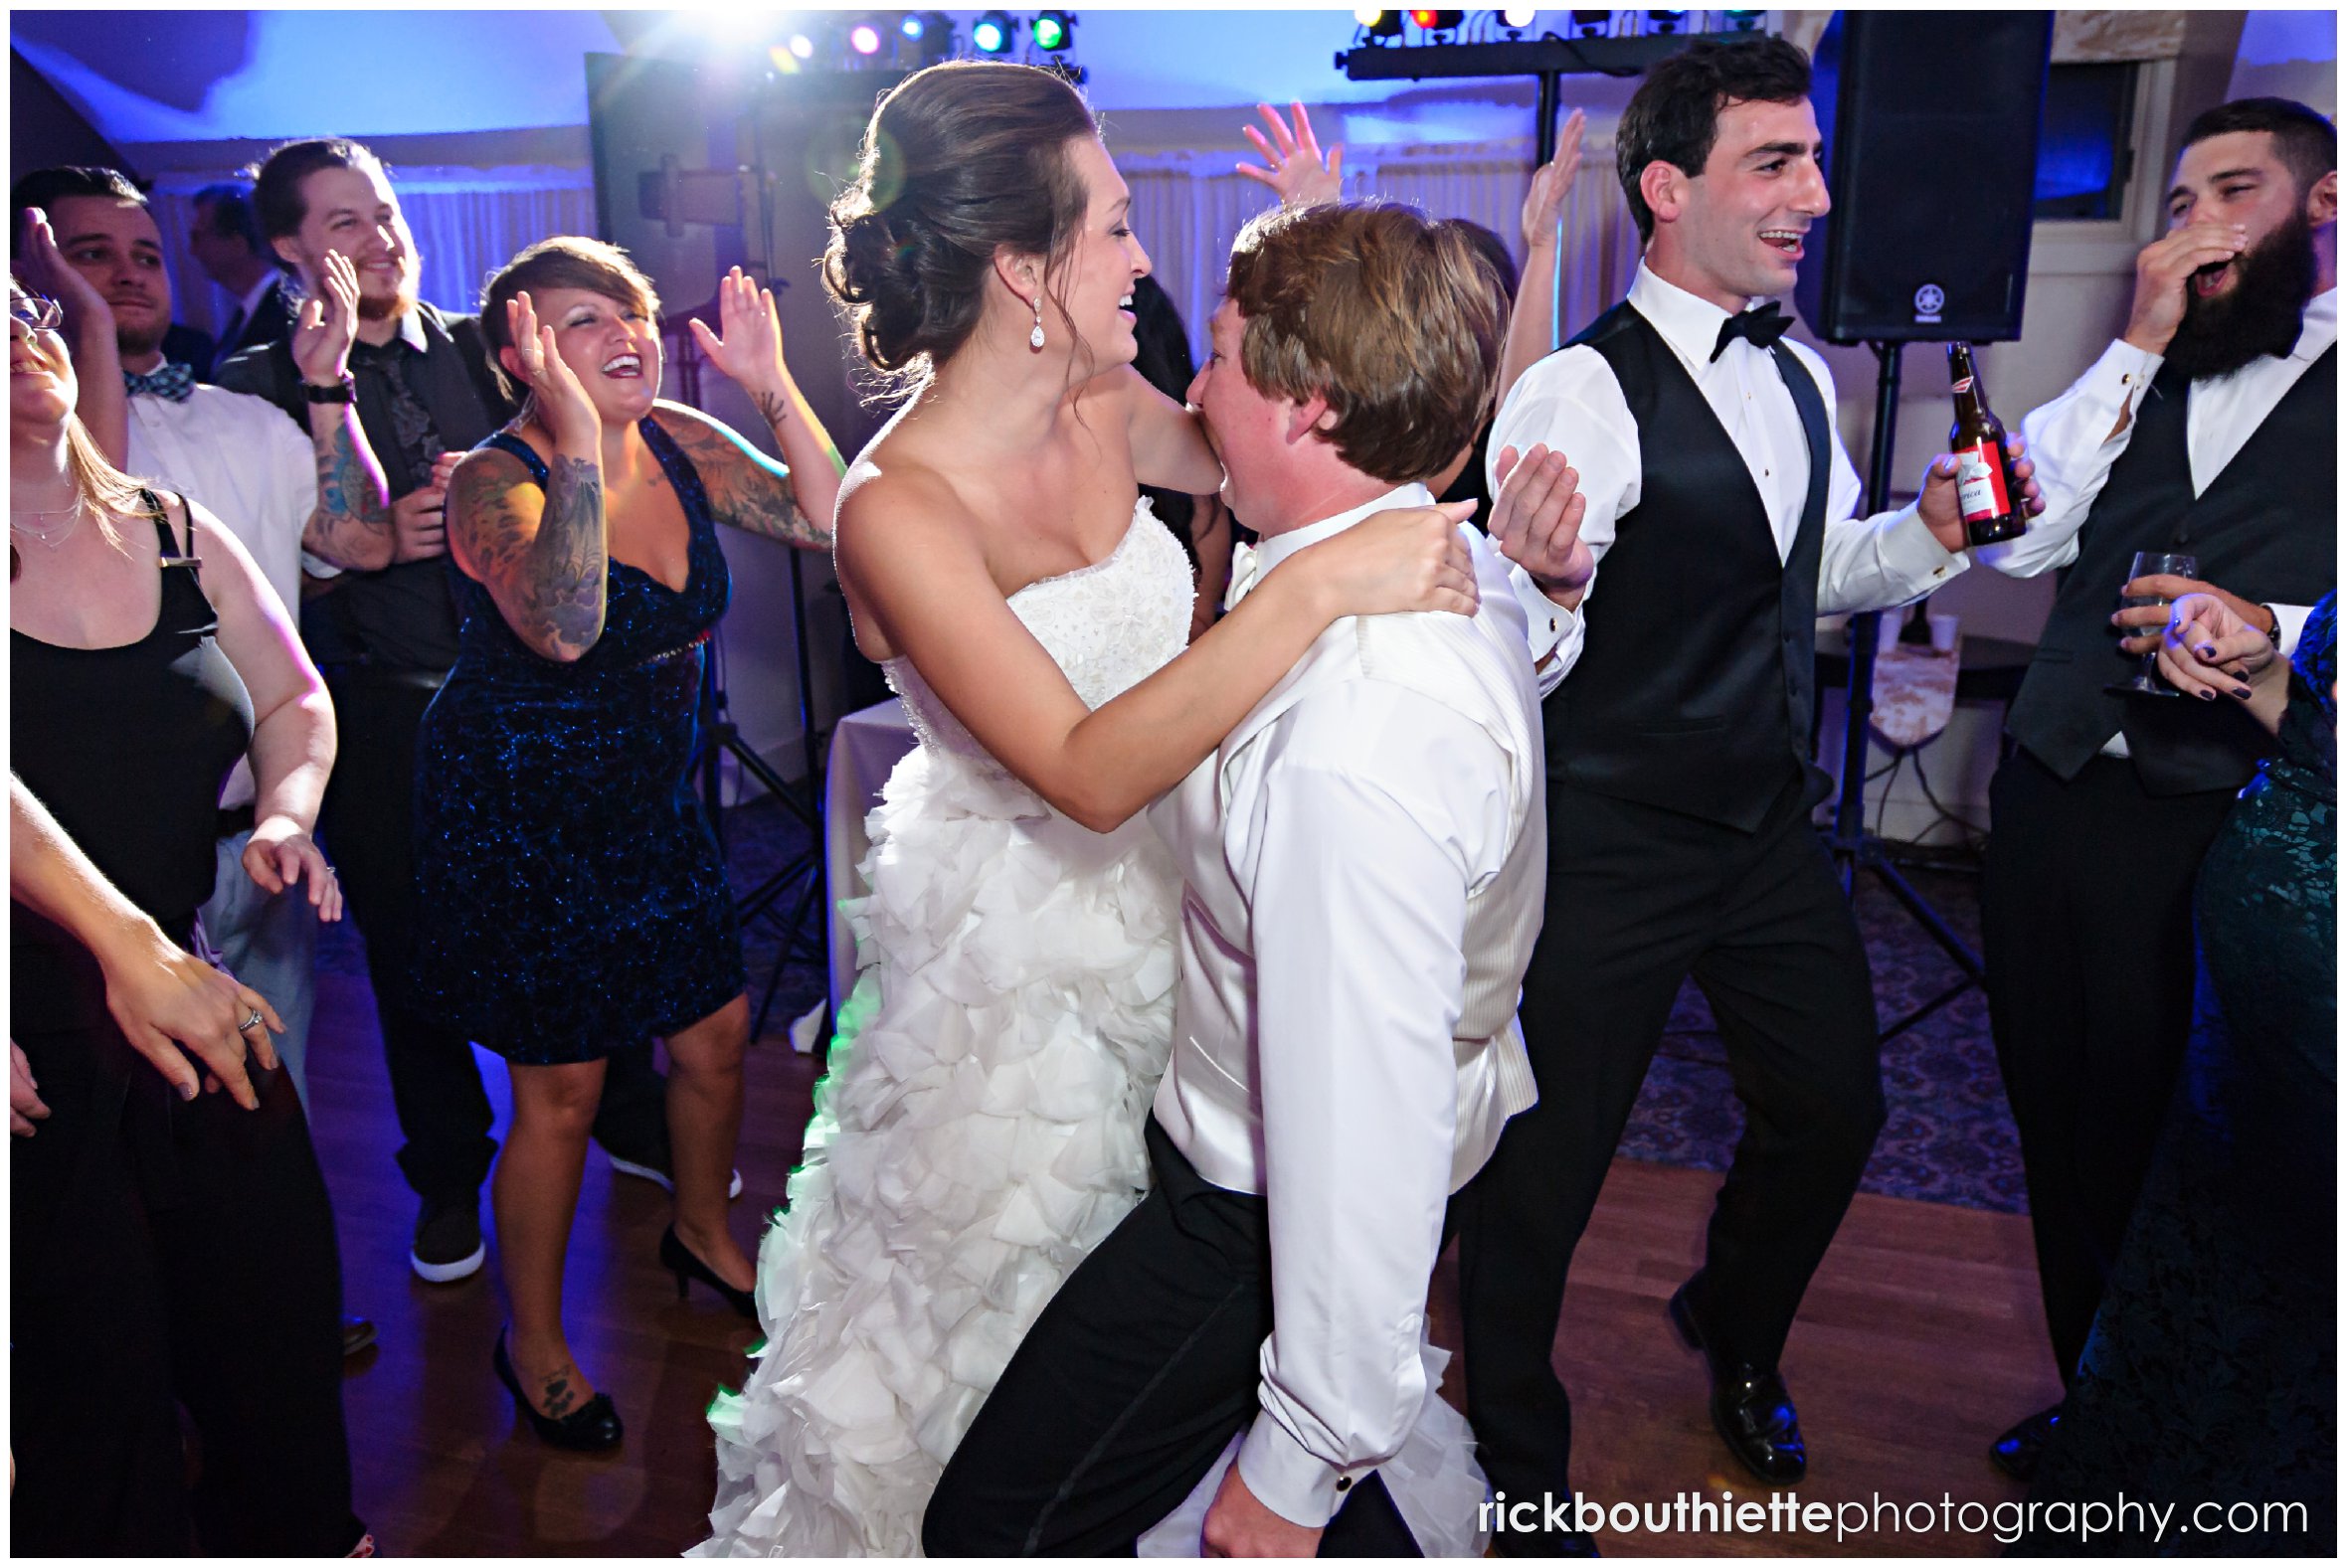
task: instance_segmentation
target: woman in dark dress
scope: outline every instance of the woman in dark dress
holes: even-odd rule
[[[325,689],[265,578],[232,534],[201,508],[139,487],[107,464],[74,413],[79,388],[52,302],[11,287],[10,1030],[33,1101],[9,1152],[11,1539],[24,1556],[334,1556],[361,1550],[341,1402],[340,1285],[333,1219],[299,1100],[267,1040],[275,1015],[257,993],[195,958],[197,910],[213,892],[219,791],[240,757],[252,760],[257,823],[241,875],[303,885],[324,919],[339,916],[339,893],[309,834],[335,750]],[[191,1488],[181,1410],[200,1438],[202,1463]]]
[[[706,643],[728,604],[729,578],[713,525],[721,521],[805,548],[827,547],[841,465],[783,364],[773,299],[736,271],[720,283],[722,336],[694,323],[701,349],[748,393],[771,425],[788,468],[760,454],[729,428],[657,396],[661,360],[654,290],[620,251],[596,241],[564,237],[527,248],[487,285],[481,317],[498,372],[529,394],[523,414],[461,462],[451,482],[448,532],[463,616],[459,659],[423,723],[418,785],[419,983],[426,1005],[509,1061],[515,1114],[494,1178],[493,1201],[512,1319],[492,1361],[541,1438],[564,1447],[604,1448],[621,1440],[619,1415],[574,1362],[560,1315],[564,1257],[607,1056],[650,1034],[666,1040],[676,1215],[660,1255],[679,1283],[699,1278],[749,1314],[753,1267],[726,1228],[727,1191],[740,1122],[748,1016],[739,935],[721,860],[688,779]]]
[[[2336,1509],[2336,604],[2334,593],[2306,620],[2293,665],[2212,595],[2179,598],[2160,654],[2162,673],[2193,697],[2241,702],[2276,736],[2277,750],[2243,793],[2204,862],[2194,900],[2201,963],[2194,1033],[2166,1127],[2061,1422],[2042,1459],[2031,1500],[2138,1499],[2178,1508],[2163,1538],[2124,1527],[2095,1541],[2096,1551],[2334,1556]],[[2076,1552],[2076,1537],[2024,1538],[2020,1551]]]

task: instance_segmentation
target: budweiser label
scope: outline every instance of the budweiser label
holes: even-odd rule
[[[2002,464],[1987,442],[1956,450],[1958,496],[1961,515],[1966,523],[1983,522],[2009,514],[2013,510],[2006,488]]]

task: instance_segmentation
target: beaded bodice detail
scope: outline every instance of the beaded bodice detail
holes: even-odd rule
[[[1096,709],[1166,665],[1186,643],[1194,594],[1188,561],[1180,546],[1142,497],[1124,538],[1107,558],[1091,566],[1031,583],[1010,596],[1007,606],[1054,660],[1088,708]],[[918,741],[926,753],[992,774],[1006,774],[945,706],[906,657],[881,664],[889,685],[901,696]]]

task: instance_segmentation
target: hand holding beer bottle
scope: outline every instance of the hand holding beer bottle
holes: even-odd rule
[[[1935,459],[1925,475],[1916,510],[1939,543],[1953,552],[2019,537],[2031,517],[2045,512],[2045,503],[2021,439],[2010,436],[1989,408],[1973,366],[1969,343],[1950,343],[1947,348],[1955,407],[1949,453]]]

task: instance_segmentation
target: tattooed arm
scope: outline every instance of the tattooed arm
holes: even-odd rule
[[[601,462],[554,453],[545,490],[540,491],[521,462],[509,453],[487,448],[468,453],[453,472],[448,507],[448,542],[460,569],[486,587],[511,630],[534,652],[556,662],[574,662],[598,641],[604,624],[607,555]]]
[[[828,550],[832,539],[831,523],[843,467],[834,446],[801,399],[796,412],[785,405],[781,418],[806,437],[785,437],[786,424],[776,425],[778,442],[783,442],[788,465],[766,455],[730,427],[688,408],[663,401],[655,407],[659,423],[689,458],[701,478],[717,521],[804,548]],[[791,451],[793,444],[805,445],[805,455]]]
[[[302,546],[331,564],[348,570],[375,571],[393,564],[395,535],[387,482],[362,430],[355,404],[310,404],[308,414],[317,477],[317,501],[303,529]]]

